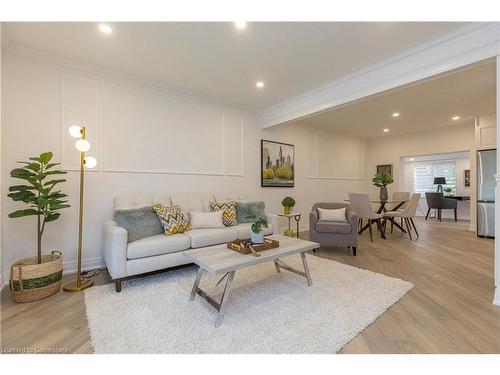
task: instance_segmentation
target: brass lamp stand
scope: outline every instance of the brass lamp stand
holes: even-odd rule
[[[67,292],[77,292],[82,291],[94,285],[94,282],[89,279],[82,279],[81,275],[82,267],[81,260],[82,262],[83,234],[83,220],[84,202],[83,198],[84,190],[84,184],[85,168],[93,168],[96,164],[96,159],[92,157],[85,157],[85,152],[90,149],[90,144],[86,139],[86,131],[85,127],[73,126],[69,129],[69,134],[76,138],[81,138],[76,142],[75,146],[80,153],[80,176],[79,199],[79,225],[78,244],[77,269],[76,280],[65,283],[62,289]]]

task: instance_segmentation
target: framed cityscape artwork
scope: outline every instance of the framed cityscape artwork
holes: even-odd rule
[[[294,187],[294,145],[271,141],[265,140],[261,140],[261,187]]]

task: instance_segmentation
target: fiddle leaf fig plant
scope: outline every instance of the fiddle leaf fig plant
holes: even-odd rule
[[[55,179],[47,180],[51,176],[65,174],[68,172],[53,168],[61,163],[50,163],[53,156],[52,152],[44,152],[38,156],[28,158],[29,161],[18,161],[23,167],[13,169],[10,173],[11,177],[24,180],[28,184],[10,186],[8,196],[15,201],[23,202],[27,207],[8,214],[9,218],[18,218],[28,216],[37,216],[37,246],[38,264],[41,264],[41,243],[46,223],[57,220],[60,216],[59,210],[66,208],[70,206],[65,199],[68,196],[57,189],[57,185],[66,181],[65,179]]]

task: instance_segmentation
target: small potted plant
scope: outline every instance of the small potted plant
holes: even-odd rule
[[[449,187],[445,187],[444,189],[443,187],[443,191],[449,195],[451,196],[453,191],[453,188]]]
[[[293,208],[294,207],[296,202],[295,201],[292,197],[288,196],[283,199],[282,204],[284,208],[284,213],[288,215],[289,214],[291,213],[291,208]]]
[[[14,263],[11,268],[10,283],[11,298],[16,302],[29,302],[44,298],[56,293],[60,290],[62,275],[62,257],[60,251],[54,251],[48,255],[42,255],[42,237],[47,223],[57,220],[60,215],[59,210],[70,207],[65,199],[67,195],[56,189],[57,185],[66,181],[62,179],[54,179],[47,181],[47,177],[67,173],[53,168],[60,163],[50,163],[53,155],[51,152],[45,152],[36,157],[30,157],[28,162],[17,162],[25,165],[23,167],[13,169],[10,173],[11,177],[27,181],[27,185],[15,185],[10,187],[8,196],[15,201],[24,203],[27,207],[8,214],[9,218],[19,218],[27,216],[37,216],[37,256],[20,260]]]
[[[378,173],[373,177],[372,181],[374,185],[375,186],[380,188],[380,194],[379,196],[381,201],[387,201],[388,199],[388,195],[387,186],[392,183],[393,183],[393,179],[392,178],[389,174],[382,173]]]
[[[260,244],[264,242],[264,233],[263,228],[268,228],[268,223],[266,218],[259,218],[253,222],[251,226],[251,242],[255,244]],[[255,216],[251,217],[255,219]]]

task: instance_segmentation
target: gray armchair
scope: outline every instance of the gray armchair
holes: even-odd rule
[[[441,210],[446,209],[454,209],[454,217],[457,222],[457,204],[458,204],[457,200],[446,198],[444,197],[443,193],[439,192],[440,193],[425,193],[428,209],[425,219],[427,221],[431,209],[437,209],[439,222],[441,219]]]
[[[310,213],[309,222],[309,228],[310,240],[322,244],[329,245],[346,246],[352,249],[353,256],[356,256],[356,250],[358,243],[358,232],[357,228],[358,224],[358,215],[352,211],[349,204],[345,203],[339,203],[321,202],[314,204]],[[333,209],[346,208],[346,218],[349,222],[318,221],[318,207],[325,209]]]

